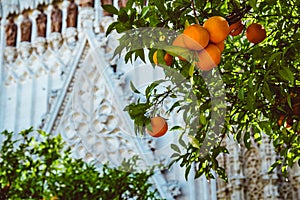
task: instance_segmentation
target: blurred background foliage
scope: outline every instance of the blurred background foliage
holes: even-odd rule
[[[52,136],[42,131],[35,131],[31,128],[17,133],[3,131],[0,137],[2,142],[0,145],[0,200],[13,199],[13,200],[24,199],[44,199],[59,200],[57,199],[71,200],[86,199],[84,200],[97,199],[128,199],[132,198],[143,199],[159,199],[157,195],[157,191],[153,189],[149,180],[154,172],[154,168],[143,170],[138,170],[138,158],[134,157],[129,160],[124,160],[121,166],[116,168],[110,168],[109,163],[99,166],[92,163],[88,164],[80,159],[72,159],[70,149],[66,149],[66,145],[62,140],[61,136]]]

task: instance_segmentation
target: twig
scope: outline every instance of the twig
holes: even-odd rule
[[[201,24],[200,23],[197,16],[195,6],[194,0],[191,0],[191,3],[192,7],[195,20],[197,24]]]

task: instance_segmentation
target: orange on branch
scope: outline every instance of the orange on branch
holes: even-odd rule
[[[174,46],[176,46],[186,48],[184,41],[184,39],[182,38],[186,37],[182,34],[181,34],[177,36],[174,40],[172,44]]]
[[[158,51],[155,51],[153,55],[153,61],[157,66],[158,64],[158,58],[157,57]]]
[[[266,31],[263,26],[257,23],[251,23],[253,24],[249,25],[246,31],[246,36],[249,41],[250,42],[256,44],[257,44],[263,41],[266,37]]]
[[[209,34],[207,30],[205,28],[198,24],[195,24],[188,26],[183,32],[184,35],[183,40],[186,47],[187,48],[191,50],[201,50],[205,48],[208,45],[209,41]]]
[[[200,60],[196,62],[196,66],[202,70],[207,71],[211,70],[219,64],[221,60],[221,52],[219,48],[215,45],[210,43],[204,50],[199,52],[198,55],[198,59]]]
[[[222,42],[215,44],[214,45],[218,47],[221,52],[222,53],[225,47],[225,44],[224,39]]]
[[[173,62],[173,56],[169,55],[171,54],[166,53],[164,56],[164,60],[167,66],[171,66]],[[158,51],[155,51],[153,55],[153,62],[157,65],[159,65],[158,58]],[[160,64],[162,64],[161,62]]]
[[[239,22],[234,23],[229,26],[229,34],[232,36],[236,36],[240,34],[243,30],[244,29],[244,25],[243,25],[241,20],[237,21]]]
[[[181,35],[178,35],[175,39],[172,44],[174,46],[182,47],[183,48],[187,48],[184,42],[184,39],[182,38],[187,37],[183,34],[179,34]],[[186,59],[180,56],[178,56],[179,59],[183,61],[186,61]]]
[[[281,126],[282,126],[283,122],[284,122],[285,116],[284,115],[280,115],[279,119],[278,120],[278,125]]]
[[[161,117],[157,116],[159,117],[155,117],[151,118],[151,129],[153,130],[150,130],[146,129],[147,133],[153,137],[160,137],[166,134],[166,133],[168,129],[168,125],[165,119]]]
[[[166,53],[164,56],[164,60],[167,66],[171,66],[173,62],[173,56],[169,55],[171,54]]]
[[[220,16],[215,16],[211,17],[204,22],[203,27],[208,30],[210,39],[211,42],[215,43],[219,43],[227,38],[229,31],[229,27],[228,23],[225,18],[224,18]]]

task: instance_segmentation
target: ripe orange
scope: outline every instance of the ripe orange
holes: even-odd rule
[[[147,133],[153,137],[160,137],[164,135],[166,134],[164,133],[166,133],[168,129],[168,125],[165,119],[161,117],[157,116],[159,117],[155,117],[151,118],[151,125],[152,131],[151,131],[147,129],[146,128]]]
[[[244,25],[243,25],[241,20],[237,21],[239,22],[234,23],[229,26],[229,34],[232,36],[236,36],[240,34],[243,30],[244,29]]]
[[[166,53],[164,56],[164,60],[167,66],[171,66],[173,62],[173,56],[169,55],[171,54]],[[156,65],[160,64],[158,62],[158,56],[157,58],[158,51],[155,51],[153,55],[153,61]]]
[[[229,31],[229,27],[228,23],[225,18],[224,18],[220,16],[215,16],[211,17],[204,22],[203,27],[207,29],[209,33],[210,41],[214,43],[219,43],[227,38]]]
[[[155,51],[153,55],[153,61],[157,66],[158,64],[158,58],[157,57],[158,51]]]
[[[187,36],[183,35],[185,34],[181,34],[177,36],[173,42],[172,45],[175,46],[186,48],[187,48],[184,42],[183,38]],[[183,61],[186,61],[186,59],[180,56],[178,56],[179,59]]]
[[[221,52],[222,53],[225,47],[224,40],[221,42],[213,45],[216,45],[219,49]]]
[[[171,54],[166,53],[164,56],[164,61],[165,61],[167,66],[171,66],[173,62],[173,56],[169,55]]]
[[[266,31],[263,26],[257,23],[251,23],[253,24],[249,25],[246,31],[246,36],[249,41],[250,42],[256,44],[262,42],[266,37]]]
[[[285,116],[284,115],[280,115],[279,119],[278,120],[278,125],[281,126],[282,126],[283,122],[285,118]]]
[[[219,64],[221,60],[221,52],[217,46],[211,43],[204,49],[205,50],[199,52],[198,55],[199,62],[196,62],[196,66],[202,70],[207,71],[211,70]]]
[[[173,46],[177,46],[186,48],[183,38],[186,37],[182,34],[178,35],[175,39],[172,44]]]
[[[194,24],[189,26],[183,31],[184,36],[186,36],[182,38],[186,47],[191,50],[201,50],[205,48],[208,45],[209,41],[209,34],[207,30],[200,25],[198,24]]]

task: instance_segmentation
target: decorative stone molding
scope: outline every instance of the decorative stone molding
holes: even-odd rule
[[[17,56],[17,52],[16,47],[13,47],[10,46],[6,47],[4,51],[4,55],[5,59],[8,64],[12,64],[15,60]]]
[[[19,13],[19,1],[17,0],[2,0],[2,8],[3,14],[2,12],[2,17],[5,18],[11,13],[15,13],[15,14]]]
[[[79,20],[81,23],[81,27],[85,29],[93,29],[93,21],[95,16],[94,15],[95,13],[93,8],[91,7],[82,7],[79,13],[79,16],[80,20]]]
[[[34,47],[37,54],[39,55],[43,55],[46,50],[46,39],[42,37],[37,37],[33,43],[33,47]]]
[[[48,39],[48,43],[49,43],[52,50],[57,51],[59,50],[62,44],[62,40],[61,33],[56,32],[52,32],[54,33],[51,33]]]
[[[18,50],[21,57],[21,59],[26,60],[30,57],[32,50],[31,43],[26,41],[22,42],[21,42]]]
[[[77,29],[73,27],[68,27],[70,28],[67,28],[65,32],[64,37],[66,39],[66,43],[68,47],[72,50],[74,50],[76,46],[77,42],[77,38],[78,32],[77,34]]]
[[[182,194],[179,183],[177,182],[179,181],[169,181],[166,186],[167,193],[168,191],[172,196],[174,198],[178,197]]]
[[[33,9],[35,6],[35,1],[39,1],[37,0],[27,0],[25,1],[19,1],[19,3],[20,11],[24,11],[26,9]]]

